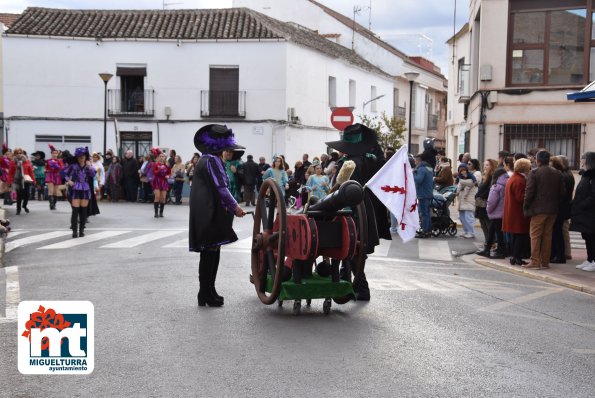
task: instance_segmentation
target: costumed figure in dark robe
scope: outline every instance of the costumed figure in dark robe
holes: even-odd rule
[[[45,181],[48,187],[48,194],[50,210],[55,210],[57,198],[59,194],[59,187],[62,183],[61,171],[64,169],[64,164],[62,160],[58,158],[60,151],[56,149],[53,145],[49,144],[48,145],[51,151],[51,158],[46,161],[45,176]]]
[[[72,206],[71,222],[72,238],[84,237],[84,232],[87,215],[87,209],[90,200],[94,193],[89,183],[94,177],[96,172],[90,160],[89,152],[87,147],[76,148],[74,156],[66,159],[68,165],[64,170],[65,181],[68,187],[68,198]]]
[[[364,186],[369,180],[382,166],[384,162],[384,158],[378,144],[376,132],[368,127],[361,124],[354,124],[344,129],[342,140],[325,143],[330,147],[338,151],[343,155],[337,163],[339,174],[343,165],[346,161],[353,161],[356,165],[351,178]],[[387,210],[384,206],[368,189],[364,189],[364,201],[367,217],[368,231],[367,254],[373,253],[375,246],[379,245],[379,238],[391,240],[389,220]],[[363,274],[361,279],[357,285],[356,300],[370,301],[370,293],[365,274]],[[342,277],[347,278],[346,271],[356,269],[344,262],[342,270]]]
[[[199,306],[221,306],[224,302],[224,298],[216,293],[215,282],[220,259],[220,246],[226,244],[234,242],[238,239],[232,227],[234,215],[242,218],[245,214],[229,190],[229,182],[225,169],[223,158],[224,153],[234,159],[238,159],[242,156],[244,148],[236,144],[232,130],[223,125],[211,124],[203,127],[196,132],[194,139],[194,145],[202,154],[194,170],[190,196],[189,251],[200,252],[199,273],[200,290],[197,297]]]

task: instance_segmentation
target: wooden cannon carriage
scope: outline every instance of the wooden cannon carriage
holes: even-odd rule
[[[364,271],[367,236],[367,223],[366,212],[363,200],[364,193],[360,184],[354,181],[348,181],[342,184],[340,188],[317,203],[297,214],[288,214],[282,192],[273,180],[264,180],[258,195],[254,220],[251,262],[252,273],[251,280],[262,303],[269,305],[278,300],[280,307],[287,300],[294,300],[293,312],[297,315],[301,312],[301,300],[305,300],[309,306],[312,299],[324,299],[323,309],[325,314],[330,313],[331,299],[340,304],[346,303],[353,297],[359,280]],[[315,267],[319,271],[313,271],[318,257],[327,258],[326,266]],[[343,263],[345,268],[340,278],[339,267],[341,260],[352,260]]]

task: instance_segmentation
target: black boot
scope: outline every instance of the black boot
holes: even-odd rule
[[[211,286],[211,293],[214,298],[219,301],[224,302],[224,297],[219,295],[216,290],[215,287],[215,283],[219,265],[220,257],[220,250],[215,251],[216,255],[217,256],[214,256],[212,267]]]
[[[476,253],[474,254],[485,257],[490,257],[490,251],[491,245],[484,245],[484,247],[482,250],[474,252]]]
[[[159,217],[163,217],[163,213],[165,205],[165,203],[160,203],[159,206]]]
[[[79,208],[72,207],[71,221],[72,237],[77,239],[78,235],[78,222]]]
[[[216,300],[212,293],[211,287],[212,271],[212,265],[216,257],[216,253],[211,251],[204,251],[200,253],[199,272],[199,279],[200,289],[197,296],[198,306],[203,306],[207,305],[213,307],[223,306],[223,301]]]
[[[55,195],[51,195],[53,196],[50,196],[50,209],[52,210],[56,210],[56,206],[57,198]]]
[[[365,273],[362,273],[362,275],[357,285],[356,298],[357,301],[370,301],[370,292],[368,283],[366,279]]]
[[[154,218],[158,218],[159,217],[158,213],[159,209],[159,204],[158,202],[154,202]]]
[[[15,202],[12,199],[10,190],[4,194],[4,204],[7,205],[11,205]]]
[[[80,238],[85,236],[84,231],[86,223],[87,213],[87,207],[79,207],[79,234]]]
[[[21,202],[21,200],[17,200],[16,209],[16,215],[20,215],[21,211],[22,200]]]

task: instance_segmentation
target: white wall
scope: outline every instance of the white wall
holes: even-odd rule
[[[97,73],[104,72],[115,74],[117,63],[147,64],[146,89],[155,89],[155,117],[164,119],[164,106],[172,107],[172,116],[178,119],[192,120],[200,118],[200,90],[209,90],[209,65],[238,65],[240,72],[239,90],[247,90],[246,107],[247,117],[256,120],[267,118],[286,118],[284,99],[285,77],[285,42],[184,42],[178,47],[175,42],[164,42],[104,41],[97,47],[95,40],[75,40],[9,37],[4,38],[5,54],[11,54],[5,61],[5,96],[11,98],[6,107],[6,115],[11,116],[65,117],[101,118],[103,110],[103,83]],[[118,89],[118,79],[115,75],[108,84],[108,89]]]
[[[388,115],[392,115],[393,99],[393,79],[357,68],[338,59],[332,59],[322,54],[314,53],[302,47],[289,43],[287,55],[287,103],[289,107],[295,107],[297,114],[304,125],[332,127],[330,121],[331,112],[328,101],[328,76],[336,77],[337,96],[337,106],[349,106],[349,79],[354,80],[356,84],[356,106],[353,112],[355,116],[366,114],[371,116],[378,115],[385,111]],[[377,106],[377,112],[371,112],[371,104],[367,104],[364,113],[363,103],[370,100],[371,86],[377,86],[377,95],[385,96],[375,101]]]

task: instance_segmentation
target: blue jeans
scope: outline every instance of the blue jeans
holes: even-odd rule
[[[390,231],[393,235],[394,234],[398,232],[398,225],[396,217],[391,213],[393,212],[389,212],[390,216],[390,220],[391,222],[390,227]]]
[[[426,233],[431,232],[431,224],[430,205],[432,198],[418,198],[418,208],[419,212],[421,229]]]
[[[470,210],[462,210],[460,211],[459,212],[459,217],[461,222],[463,226],[464,233],[474,235],[474,227],[475,221],[474,212]]]

